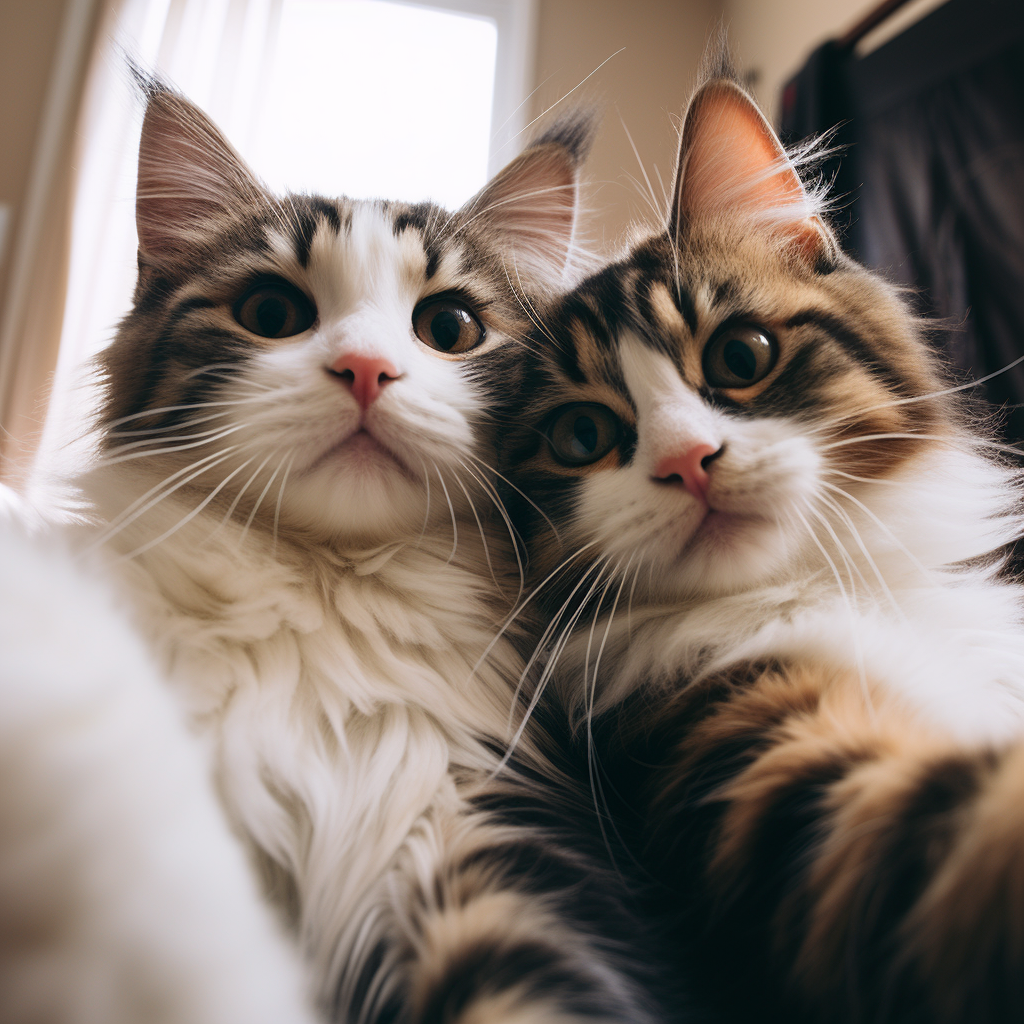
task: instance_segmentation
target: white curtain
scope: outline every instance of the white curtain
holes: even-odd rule
[[[269,66],[276,22],[283,0],[125,0],[100,40],[87,87],[78,129],[84,141],[74,195],[70,268],[52,392],[36,463],[44,473],[60,468],[62,460],[76,458],[73,441],[78,427],[89,418],[95,397],[87,373],[88,360],[110,342],[117,320],[130,305],[136,271],[134,203],[138,135],[143,107],[126,65],[126,55],[178,87],[208,111],[232,138],[242,141],[253,131],[253,118],[260,105],[264,68]]]

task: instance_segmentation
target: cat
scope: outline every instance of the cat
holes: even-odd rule
[[[572,263],[578,169],[592,133],[590,118],[569,115],[540,136],[461,210],[451,214],[433,205],[269,194],[202,111],[161,83],[144,80],[148,101],[141,136],[136,210],[139,270],[133,305],[99,362],[103,393],[95,462],[70,482],[90,512],[86,524],[69,530],[80,557],[100,562],[208,757],[227,820],[248,850],[275,905],[283,910],[311,972],[317,1003],[331,1019],[350,1021],[646,1021],[654,1012],[624,935],[637,928],[613,869],[593,859],[585,843],[563,848],[543,812],[547,782],[570,784],[540,748],[548,742],[532,724],[518,740],[514,766],[502,768],[508,735],[518,719],[521,655],[507,634],[495,637],[516,591],[506,524],[483,510],[495,495],[496,476],[479,454],[491,447],[489,408],[517,373],[532,305],[560,287]]]
[[[989,1023],[1017,1019],[1024,1000],[1024,639],[1021,586],[1005,572],[1007,546],[1022,534],[1021,476],[1013,457],[994,443],[928,348],[925,330],[895,288],[844,255],[827,222],[821,190],[800,181],[801,155],[789,158],[747,91],[721,68],[697,89],[685,114],[667,224],[554,303],[533,335],[522,386],[506,407],[499,468],[530,502],[509,491],[509,506],[529,552],[532,589],[547,625],[539,640],[549,692],[556,691],[594,763],[596,799],[663,887],[652,907],[703,962],[710,987],[731,998],[740,1020]]]

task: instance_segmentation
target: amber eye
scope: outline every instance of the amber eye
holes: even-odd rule
[[[777,345],[773,337],[760,327],[746,324],[734,324],[722,328],[710,339],[703,352],[703,370],[706,382],[712,387],[725,388],[746,388],[762,380],[776,363],[778,352]]]
[[[468,306],[458,298],[430,298],[420,303],[413,312],[412,325],[417,337],[425,344],[438,351],[453,354],[468,352],[479,345],[484,340],[485,330]]]
[[[238,323],[253,334],[267,338],[286,338],[302,333],[312,325],[316,318],[316,309],[306,296],[296,287],[283,279],[274,279],[255,284],[246,291],[235,305],[233,313]]]
[[[598,461],[618,444],[621,435],[620,420],[611,410],[604,406],[592,403],[579,403],[562,407],[552,414],[546,432],[553,454],[561,463],[572,466],[588,465]]]

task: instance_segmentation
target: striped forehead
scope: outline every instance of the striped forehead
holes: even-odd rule
[[[321,311],[328,316],[364,303],[389,305],[417,300],[423,291],[424,280],[430,279],[432,292],[456,286],[462,259],[461,246],[449,245],[442,252],[428,240],[422,224],[376,201],[317,200],[312,209],[299,211],[286,231],[273,226],[268,232],[272,257],[286,276],[297,270],[324,306]]]

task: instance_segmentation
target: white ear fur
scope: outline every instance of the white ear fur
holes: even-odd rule
[[[559,284],[569,259],[576,217],[578,191],[576,155],[557,142],[543,142],[529,148],[507,166],[461,210],[467,221],[478,221],[500,236],[507,254],[506,261],[510,276],[534,287],[550,288]]]
[[[139,155],[136,216],[140,255],[144,262],[165,263],[180,259],[190,252],[190,241],[207,223],[240,204],[266,204],[267,194],[232,146],[202,111],[172,91],[158,90],[150,94],[143,125]]]
[[[830,247],[830,234],[819,216],[815,199],[807,193],[794,166],[774,132],[752,99],[734,82],[720,78],[703,86],[692,99],[684,120],[673,190],[673,203],[668,226],[671,236],[677,238],[687,223],[707,217],[744,220],[792,239],[805,254],[812,257]]]

